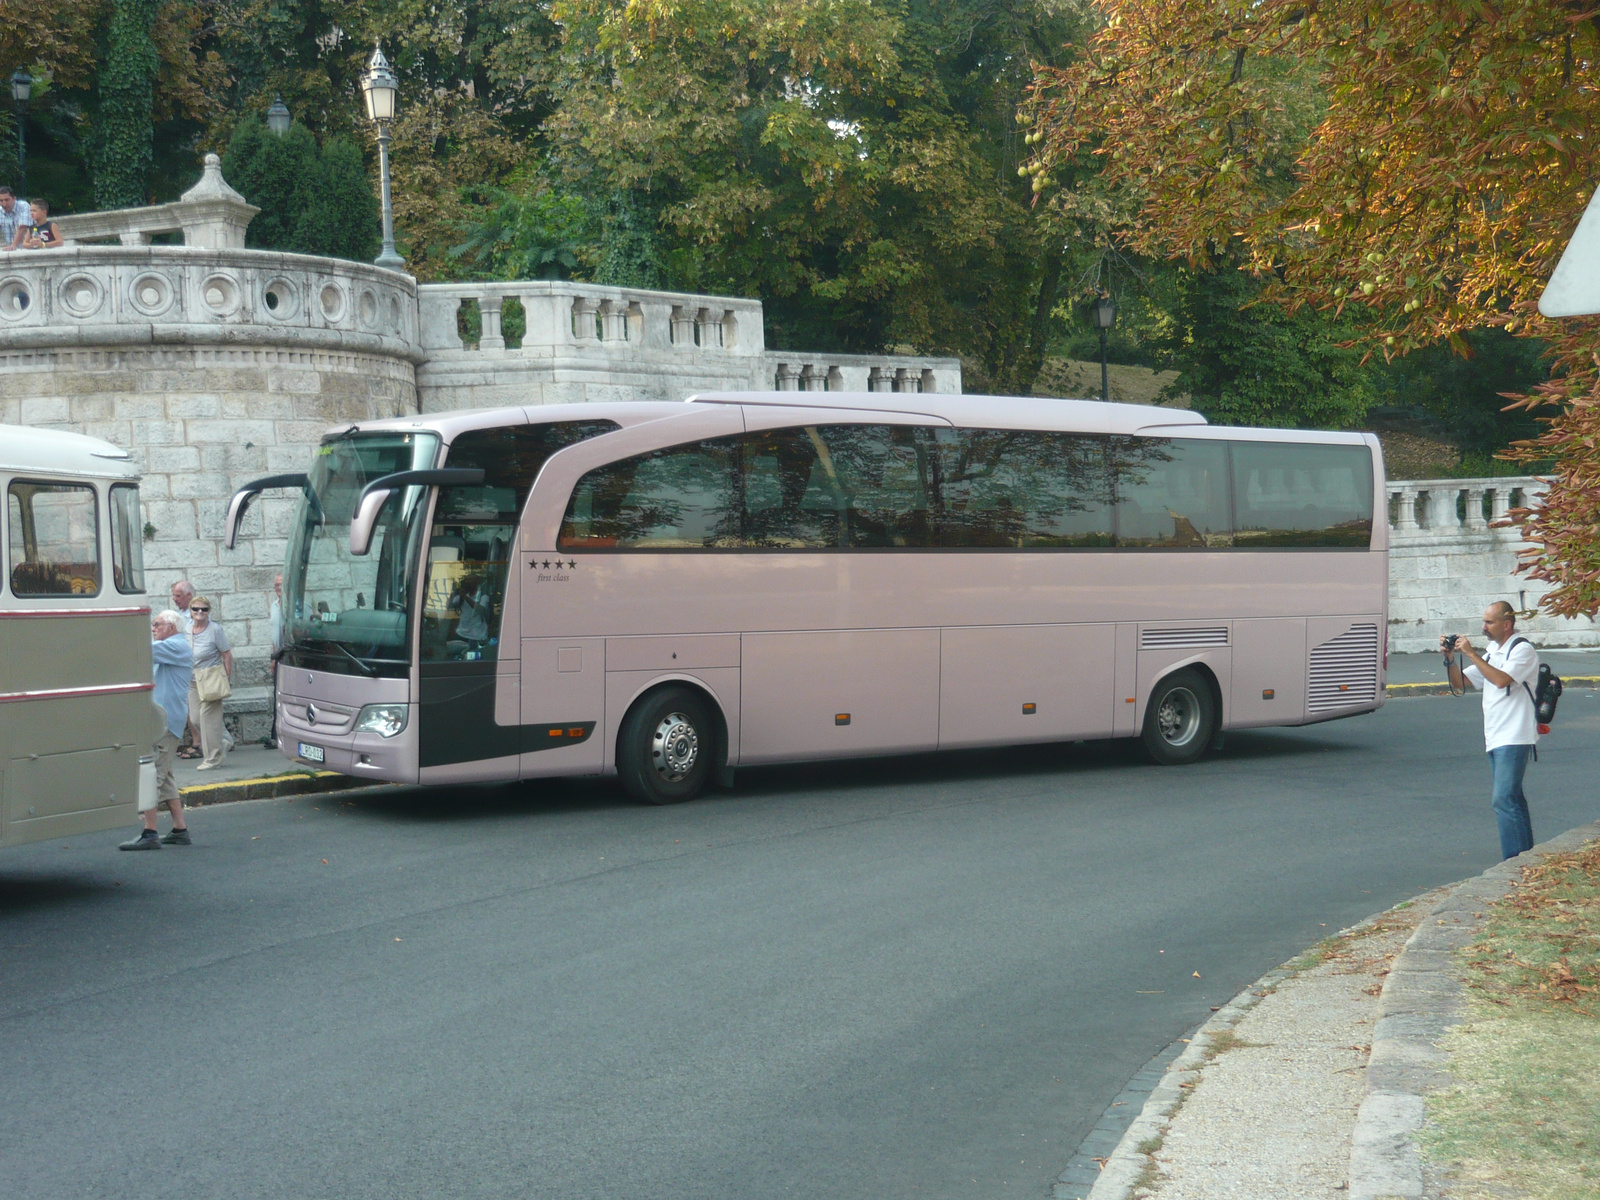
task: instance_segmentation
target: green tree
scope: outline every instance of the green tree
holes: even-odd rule
[[[1170,390],[1173,394],[1189,393],[1193,407],[1215,423],[1318,428],[1346,428],[1359,424],[1379,395],[1375,370],[1362,362],[1363,352],[1340,345],[1358,335],[1352,323],[1333,322],[1313,312],[1287,313],[1281,307],[1258,302],[1262,284],[1245,273],[1224,265],[1220,270],[1184,271],[1180,277],[1169,355],[1180,374]]]
[[[375,257],[379,244],[379,211],[359,148],[344,138],[333,138],[321,147],[306,127],[295,122],[282,137],[274,134],[252,115],[238,123],[223,159],[223,171],[232,186],[261,209],[247,230],[247,245],[367,261]]]
[[[491,206],[483,220],[469,223],[467,239],[449,251],[454,258],[465,259],[495,280],[548,279],[588,278],[599,256],[599,223],[591,205],[582,198],[558,192],[539,182],[526,189],[491,189],[484,198]]]

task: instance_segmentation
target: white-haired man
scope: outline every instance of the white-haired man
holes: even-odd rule
[[[164,729],[156,744],[157,806],[143,813],[144,830],[139,836],[118,846],[123,850],[157,850],[163,845],[191,845],[191,840],[175,778],[175,764],[179,743],[187,721],[187,701],[193,669],[192,651],[179,626],[180,617],[176,611],[166,610],[152,618],[152,655],[154,666],[154,685],[151,698],[164,712]],[[157,836],[157,812],[162,806],[168,809],[173,824],[165,837]]]

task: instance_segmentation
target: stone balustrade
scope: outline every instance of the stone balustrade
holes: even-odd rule
[[[949,359],[908,356],[837,355],[827,356],[768,352],[768,372],[761,390],[796,391],[835,391],[917,393],[960,393],[959,363]]]
[[[206,154],[201,180],[173,203],[56,217],[55,222],[66,245],[116,238],[123,245],[148,245],[155,234],[182,233],[185,245],[213,249],[244,248],[247,225],[259,211],[224,181],[217,154]]]
[[[1433,650],[1443,632],[1476,632],[1481,614],[1491,601],[1506,599],[1522,613],[1518,629],[1540,645],[1552,647],[1600,645],[1600,622],[1551,617],[1534,611],[1549,586],[1514,573],[1518,550],[1526,545],[1518,529],[1502,523],[1511,509],[1532,505],[1547,487],[1545,481],[1531,477],[1388,481],[1389,506],[1390,649],[1399,653]]]
[[[745,358],[763,353],[762,303],[753,300],[611,287],[562,281],[529,281],[504,283],[424,284],[418,288],[422,344],[430,353],[499,354],[545,357],[587,351],[609,355],[645,352],[670,352],[684,356],[716,353]],[[515,299],[522,309],[524,330],[514,346],[506,341],[503,318],[506,303]],[[476,306],[482,329],[476,344],[466,344],[459,331],[463,308]]]
[[[419,361],[415,281],[408,275],[350,261],[268,251],[155,245],[133,246],[77,246],[0,256],[0,351],[163,344],[179,346],[294,346],[304,349],[357,351]]]

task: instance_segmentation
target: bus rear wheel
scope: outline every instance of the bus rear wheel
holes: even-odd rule
[[[1152,760],[1161,765],[1183,765],[1197,760],[1206,750],[1216,733],[1217,723],[1216,705],[1210,686],[1197,671],[1186,669],[1175,672],[1158,682],[1148,702],[1142,739],[1146,751]]]
[[[636,799],[648,804],[667,804],[688,801],[700,793],[712,771],[717,750],[717,729],[705,698],[687,687],[667,687],[643,697],[627,714],[620,730],[617,751],[618,774],[625,790]]]

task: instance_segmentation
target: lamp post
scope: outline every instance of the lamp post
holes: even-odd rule
[[[1108,364],[1107,351],[1107,335],[1115,320],[1116,310],[1114,302],[1108,293],[1102,293],[1097,299],[1091,309],[1091,316],[1099,334],[1102,365],[1102,400],[1109,402]]]
[[[25,115],[33,84],[33,78],[25,66],[16,70],[11,78],[11,91],[17,113],[19,195],[27,196],[25,149]]]
[[[377,125],[380,160],[383,247],[374,264],[397,270],[403,269],[405,262],[395,249],[388,151],[389,137],[388,126],[394,116],[398,89],[398,79],[379,47],[375,46],[374,53],[361,80],[369,118]]]
[[[281,95],[275,95],[275,100],[266,112],[266,119],[269,129],[275,136],[282,137],[287,133],[290,127],[292,118],[289,110],[282,100]]]

